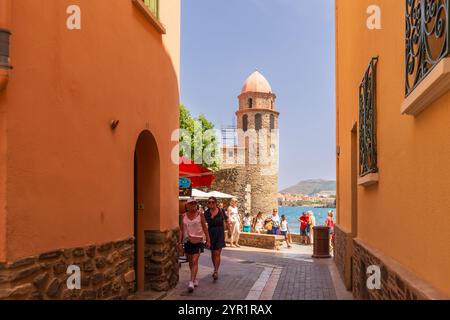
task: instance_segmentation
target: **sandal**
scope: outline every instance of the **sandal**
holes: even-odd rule
[[[218,280],[218,273],[219,272],[215,271],[212,276],[215,282],[216,281]]]

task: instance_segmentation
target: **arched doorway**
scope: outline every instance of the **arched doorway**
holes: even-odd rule
[[[134,225],[135,247],[135,257],[136,291],[145,291],[149,289],[148,281],[146,279],[145,235],[147,231],[158,231],[160,227],[160,160],[156,141],[153,136],[149,131],[143,131],[139,136],[135,149],[134,160]]]

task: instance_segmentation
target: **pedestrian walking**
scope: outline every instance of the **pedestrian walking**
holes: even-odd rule
[[[205,218],[201,211],[198,209],[198,205],[195,199],[191,198],[187,202],[188,211],[183,216],[183,222],[181,225],[181,235],[179,245],[187,256],[191,274],[191,278],[188,285],[188,290],[191,294],[196,286],[198,288],[199,282],[197,278],[198,270],[198,265],[200,254],[204,252],[205,240],[206,238],[206,248],[211,245],[208,229]]]
[[[241,231],[241,219],[237,205],[237,199],[233,198],[228,209],[228,216],[230,219],[231,224],[231,228],[230,241],[231,247],[240,247],[239,242],[240,235]]]
[[[316,219],[313,211],[310,211],[308,212],[309,216],[309,222],[308,220],[309,228],[309,232],[310,244],[313,244],[314,240],[314,229],[316,225]]]
[[[308,218],[307,212],[303,212],[301,217],[297,218],[300,223],[300,227],[301,243],[307,245],[309,244],[308,229],[307,231],[308,227],[309,217]]]
[[[333,251],[334,247],[334,226],[333,211],[331,210],[329,210],[328,215],[325,221],[325,224],[328,228],[329,226],[330,242],[330,247]]]
[[[282,215],[280,225],[280,232],[285,238],[286,243],[288,248],[292,248],[291,244],[289,240],[290,231],[289,230],[289,225],[287,220],[286,215]]]
[[[228,217],[223,209],[218,208],[217,201],[216,197],[210,197],[208,201],[208,208],[205,213],[205,219],[208,225],[208,230],[210,239],[210,243],[211,257],[214,268],[213,279],[217,282],[221,261],[221,257],[222,249],[226,247],[225,240],[225,230],[226,228],[230,234],[231,228],[230,222]]]

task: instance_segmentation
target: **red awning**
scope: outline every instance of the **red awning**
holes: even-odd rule
[[[200,187],[211,186],[214,180],[214,175],[212,171],[200,165],[196,164],[192,161],[184,157],[180,157],[179,172],[179,177],[189,178],[191,181],[192,187]]]

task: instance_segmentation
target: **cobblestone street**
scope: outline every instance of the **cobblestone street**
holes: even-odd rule
[[[183,264],[180,271],[180,282],[174,290],[166,293],[149,293],[137,295],[133,299],[196,300],[338,300],[351,299],[351,294],[346,291],[334,265],[332,259],[322,260],[311,259],[312,248],[295,245],[291,250],[286,249],[276,252],[268,250],[249,248],[242,248],[238,249],[228,248],[223,251],[222,264],[219,280],[214,284],[212,277],[213,270],[209,252],[205,251],[200,260],[199,277],[200,285],[191,295],[187,291],[187,284],[189,280],[189,268],[187,264]]]

